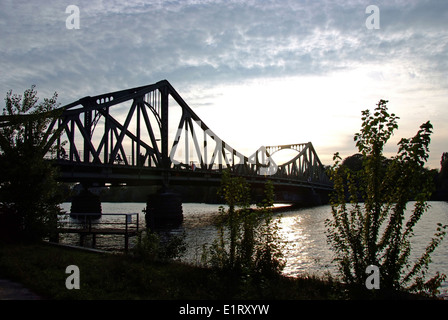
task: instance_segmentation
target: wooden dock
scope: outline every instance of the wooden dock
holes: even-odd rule
[[[124,235],[124,248],[127,253],[129,246],[129,237],[137,236],[140,229],[138,213],[104,213],[100,216],[111,216],[118,217],[123,216],[124,220],[113,222],[109,221],[105,222],[100,219],[92,219],[91,216],[95,216],[99,214],[86,214],[84,213],[79,215],[84,218],[78,220],[76,223],[71,222],[69,223],[61,223],[61,226],[57,230],[57,234],[80,234],[80,245],[84,247],[85,238],[88,236],[92,236],[92,248],[94,248],[96,244],[96,235]]]

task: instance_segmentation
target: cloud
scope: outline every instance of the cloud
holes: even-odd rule
[[[168,78],[181,82],[202,82],[204,77],[217,83],[242,80],[259,77],[280,77],[296,75],[323,74],[371,61],[402,58],[417,48],[422,48],[416,55],[420,59],[428,53],[418,42],[428,43],[427,34],[424,39],[412,34],[403,37],[402,31],[413,10],[426,12],[422,6],[401,5],[399,10],[386,7],[381,13],[383,28],[388,29],[389,12],[401,12],[393,23],[399,29],[384,35],[372,36],[363,26],[365,18],[364,6],[357,2],[347,3],[343,6],[328,2],[267,1],[259,2],[200,1],[116,2],[86,1],[79,4],[81,15],[81,30],[66,30],[64,22],[67,15],[60,4],[43,2],[31,4],[20,3],[9,8],[19,12],[19,21],[30,21],[24,25],[11,21],[15,26],[3,41],[7,53],[6,60],[11,61],[11,54],[20,59],[20,64],[29,69],[38,68],[39,74],[52,76],[62,69],[73,75],[75,83],[80,73],[96,79],[102,84],[102,77],[121,75],[132,85],[147,80]],[[432,48],[439,39],[435,35],[428,46]],[[419,24],[430,23],[421,17]],[[444,50],[443,45],[439,44],[439,49]]]
[[[323,0],[317,1],[274,0],[260,1],[197,0],[159,1],[78,1],[81,30],[66,30],[65,25],[67,3],[56,1],[5,1],[0,4],[0,66],[2,73],[0,80],[0,92],[6,93],[9,89],[19,92],[36,83],[41,96],[48,96],[57,91],[63,104],[69,103],[82,97],[156,82],[167,78],[192,106],[198,105],[215,113],[224,94],[233,92],[230,88],[235,85],[253,86],[257,82],[262,83],[267,91],[281,82],[290,81],[289,90],[297,90],[296,95],[288,94],[289,99],[299,99],[301,91],[315,92],[333,100],[333,107],[347,117],[351,111],[359,117],[359,106],[374,105],[379,98],[392,98],[400,111],[408,112],[404,106],[416,108],[416,116],[423,116],[425,108],[441,119],[446,118],[446,112],[441,105],[447,88],[448,34],[443,27],[448,17],[448,6],[445,1],[380,1],[380,30],[368,30],[365,26],[367,3],[363,1],[352,0],[341,3]],[[308,95],[307,105],[315,107],[318,100]],[[441,145],[436,152],[443,151]]]

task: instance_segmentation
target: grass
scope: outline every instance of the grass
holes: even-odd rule
[[[58,300],[237,300],[298,300],[393,299],[408,300],[423,299],[427,297],[412,294],[392,292],[388,293],[379,290],[372,295],[349,295],[345,287],[333,278],[311,275],[296,278],[281,276],[270,279],[219,272],[210,269],[177,262],[157,262],[138,259],[131,255],[91,252],[43,243],[33,244],[11,244],[5,245],[0,243],[0,278],[7,278],[20,283],[45,299]],[[65,282],[68,276],[65,272],[68,265],[77,265],[80,271],[80,289],[66,289]]]
[[[138,260],[129,255],[119,255],[95,253],[42,244],[16,244],[12,245],[0,245],[0,277],[5,277],[21,283],[45,299],[98,300],[121,299],[119,300],[151,299],[172,300],[176,299],[197,300],[235,299],[256,300],[324,299],[336,299],[341,298],[340,284],[330,279],[323,279],[313,276],[298,278],[279,277],[274,279],[265,279],[245,277],[226,273],[218,273],[210,269],[173,262],[150,262]],[[69,265],[77,265],[80,271],[80,290],[68,290],[65,285],[66,278],[70,275],[64,272]]]

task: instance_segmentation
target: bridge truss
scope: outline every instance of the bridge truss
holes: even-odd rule
[[[244,176],[255,179],[274,179],[277,183],[306,185],[316,188],[329,189],[329,182],[323,166],[310,142],[292,145],[261,147],[250,156],[246,156],[234,149],[221,139],[204,123],[175,90],[168,81],[164,80],[150,85],[83,98],[45,116],[52,118],[47,130],[44,151],[49,153],[53,145],[56,152],[51,155],[61,169],[61,179],[67,181],[100,181],[104,183],[142,183],[150,181],[157,183],[167,183],[167,181],[201,182],[218,178],[222,170],[226,169],[235,175]],[[298,154],[285,164],[277,165],[271,156],[276,152],[284,149],[296,150]],[[12,118],[0,115],[0,128],[12,124]]]

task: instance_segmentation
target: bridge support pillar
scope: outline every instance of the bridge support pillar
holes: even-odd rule
[[[87,216],[94,218],[100,218],[102,213],[101,201],[99,196],[93,194],[85,187],[79,194],[73,197],[70,212],[70,216],[76,218],[83,218]]]
[[[182,201],[180,195],[176,193],[168,191],[163,190],[155,194],[149,195],[147,199],[146,215],[145,216],[147,228],[154,230],[158,228],[173,227],[178,227],[182,223],[183,219]]]
[[[309,191],[309,198],[308,203],[313,206],[323,205],[322,204],[322,202],[321,195],[313,189],[310,193]]]

